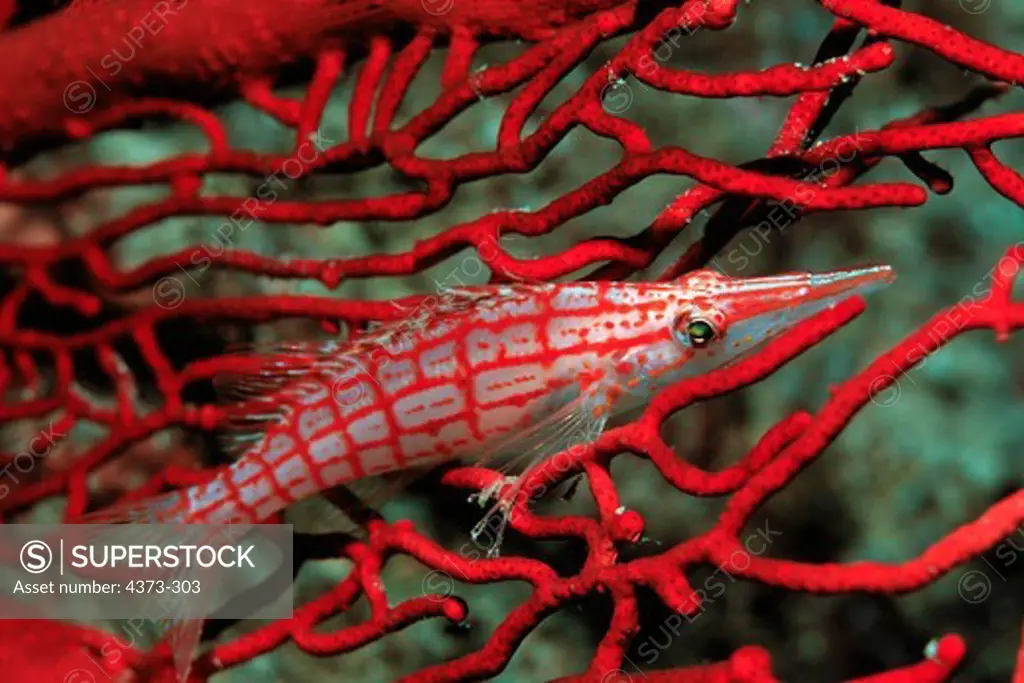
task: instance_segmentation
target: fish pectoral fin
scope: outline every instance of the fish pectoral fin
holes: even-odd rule
[[[547,459],[572,448],[590,443],[598,438],[606,425],[610,411],[609,393],[598,383],[585,390],[562,407],[511,438],[499,443],[490,454],[479,460],[477,464],[499,470],[503,478],[490,487],[470,496],[469,500],[484,506],[491,500],[495,501],[470,532],[471,538],[478,543],[486,534],[487,557],[495,557],[499,555],[507,526],[515,511],[524,475]]]
[[[522,476],[549,458],[564,451],[593,442],[601,435],[609,416],[609,405],[608,392],[600,385],[593,385],[562,407],[514,436],[498,444],[490,454],[478,460],[476,464],[498,470],[505,478],[504,484],[471,496],[470,500],[485,504],[490,498],[498,498],[498,503],[484,519],[506,507],[510,513],[512,508],[502,501],[514,501],[521,486]]]
[[[514,498],[498,493],[497,501],[469,532],[471,537],[475,544],[484,536],[486,532],[490,532],[490,538],[485,538],[486,548],[486,554],[488,558],[498,557],[508,522],[511,518]],[[479,500],[484,501],[487,494],[482,493]]]
[[[477,461],[478,465],[496,469],[506,476],[524,473],[549,457],[574,447],[590,443],[600,436],[607,422],[609,414],[608,394],[599,384],[583,391],[563,406],[525,429],[497,444],[490,453]]]

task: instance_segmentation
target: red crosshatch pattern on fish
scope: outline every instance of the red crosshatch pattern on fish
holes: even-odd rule
[[[134,506],[147,519],[212,523],[259,522],[290,505],[332,487],[452,459],[487,460],[503,445],[521,439],[518,448],[543,458],[544,439],[583,440],[597,436],[608,418],[648,398],[659,386],[729,363],[801,320],[845,297],[885,283],[892,277],[887,267],[821,274],[797,274],[760,278],[730,278],[712,271],[697,271],[670,284],[606,282],[496,286],[456,290],[418,318],[385,325],[345,343],[293,344],[246,351],[247,356],[266,357],[261,371],[226,379],[227,393],[244,398],[236,408],[236,444],[251,443],[229,469],[209,482]],[[547,432],[537,428],[556,418],[565,421]]]

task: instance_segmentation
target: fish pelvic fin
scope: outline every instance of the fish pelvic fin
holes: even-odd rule
[[[402,494],[410,485],[432,470],[437,463],[369,476],[341,484],[293,503],[286,511],[286,520],[303,533],[332,533],[339,532],[361,539],[366,539],[365,524],[373,518],[384,518],[380,510],[383,505]]]

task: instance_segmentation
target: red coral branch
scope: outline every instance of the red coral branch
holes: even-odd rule
[[[159,32],[138,33],[154,19],[151,1],[81,2],[0,34],[0,87],[19,94],[0,105],[0,139],[11,167],[45,149],[153,120],[177,121],[201,132],[205,147],[147,165],[82,167],[43,177],[10,167],[0,183],[0,200],[24,207],[73,202],[105,188],[164,186],[167,194],[61,242],[5,244],[0,260],[17,278],[0,302],[0,420],[40,422],[52,417],[53,448],[62,448],[73,426],[89,423],[107,431],[105,437],[3,483],[0,510],[7,520],[50,497],[67,496],[66,520],[95,503],[94,475],[156,434],[178,430],[214,432],[224,417],[217,405],[191,402],[189,392],[240,361],[236,358],[172,354],[165,331],[169,325],[227,322],[250,326],[287,318],[315,319],[330,329],[401,316],[403,308],[384,302],[309,296],[188,296],[179,277],[199,277],[209,268],[281,279],[315,280],[332,289],[349,279],[417,274],[470,247],[496,280],[558,278],[592,266],[592,277],[623,277],[651,264],[702,210],[719,206],[700,240],[661,275],[668,278],[706,263],[735,235],[784,209],[789,221],[811,212],[919,205],[951,188],[953,178],[922,155],[934,149],[962,149],[994,190],[1024,208],[1024,178],[991,152],[995,141],[1024,138],[1024,113],[960,118],[1024,80],[1024,56],[983,42],[932,19],[871,0],[819,0],[836,19],[814,63],[710,74],[666,66],[652,52],[699,30],[725,31],[736,18],[736,0],[691,0],[663,9],[620,0],[490,2],[279,0],[167,2]],[[613,602],[610,623],[587,671],[572,680],[608,682],[633,678],[623,662],[640,625],[636,587],[650,587],[676,615],[694,616],[706,607],[685,573],[700,564],[725,569],[734,577],[805,592],[894,594],[919,589],[992,547],[1024,521],[1024,494],[1018,490],[902,563],[813,564],[744,553],[738,538],[754,513],[823,452],[870,399],[943,345],[969,330],[991,329],[1001,341],[1024,324],[1024,303],[1012,301],[1012,284],[1024,257],[1018,245],[994,269],[990,295],[945,309],[833,391],[819,410],[782,418],[736,463],[715,473],[699,469],[663,440],[659,427],[678,410],[760,381],[858,316],[864,302],[851,300],[798,327],[742,362],[661,392],[637,420],[545,463],[525,479],[510,525],[528,538],[578,537],[588,550],[580,571],[567,577],[535,559],[468,557],[445,549],[406,523],[371,522],[366,542],[330,537],[301,540],[354,564],[347,578],[285,619],[214,645],[195,666],[196,682],[291,642],[313,656],[339,655],[425,618],[463,622],[471,608],[449,592],[391,605],[379,574],[390,556],[405,554],[452,583],[528,582],[533,591],[474,653],[415,672],[408,681],[455,681],[496,675],[545,616],[584,596],[604,592]],[[412,220],[431,215],[455,200],[459,188],[476,180],[535,170],[561,141],[580,128],[618,143],[623,157],[611,168],[536,210],[500,210],[450,227],[402,252],[367,256],[284,259],[227,247],[213,256],[200,244],[163,254],[130,268],[119,262],[118,247],[159,220],[188,216],[225,218],[225,241],[254,221],[271,224]],[[764,161],[739,165],[652,143],[643,127],[615,113],[608,96],[634,82],[673,94],[710,98],[797,96]],[[885,126],[817,143],[817,137],[852,89],[896,62],[896,41],[919,46],[992,82],[960,101]],[[641,514],[624,509],[608,465],[623,451],[647,458],[668,483],[686,495],[729,497],[714,527],[654,556],[622,562],[618,551],[644,534]],[[593,236],[555,255],[524,260],[505,249],[505,235],[542,236],[603,205],[655,173],[696,179],[649,225],[628,239]],[[58,664],[63,674],[96,660],[110,677],[131,671],[141,680],[171,680],[167,647],[144,653],[123,646],[115,663],[104,654],[105,637],[90,629],[53,624],[49,630],[72,654]],[[421,153],[423,144],[482,99],[508,96],[492,149],[439,159]],[[290,153],[263,153],[235,147],[212,104],[238,98],[296,132]],[[284,183],[387,166],[416,189],[375,197],[293,198]],[[744,647],[725,662],[641,675],[656,681],[775,682],[770,655],[760,647]],[[858,681],[948,681],[966,652],[961,638],[948,635],[930,644],[922,662]],[[534,515],[530,503],[579,472],[588,479],[597,517]],[[551,112],[542,107],[555,88],[608,38],[630,33],[623,46]],[[433,49],[447,47],[439,93],[431,104],[397,123]],[[207,479],[214,470],[188,468],[175,460],[124,496],[134,498]],[[216,174],[239,174],[277,188],[273,195],[225,196],[203,190]],[[345,121],[349,139],[331,141],[325,109],[336,85],[353,81]],[[497,38],[526,40],[522,53],[504,63],[473,70],[482,42]],[[498,480],[495,471],[465,466],[444,475],[449,486],[478,490]],[[861,181],[885,158],[898,158],[922,183]],[[368,620],[328,632],[321,624],[366,599]],[[60,329],[25,322],[31,307],[78,321]],[[95,364],[113,389],[99,393],[81,380],[84,364]],[[278,93],[298,75],[309,79],[303,96]],[[154,304],[125,304],[152,284]],[[18,454],[2,454],[5,475],[17,474]],[[120,57],[121,36],[136,37],[132,58]],[[33,665],[14,658],[9,670],[31,676]],[[1024,645],[1014,679],[1024,681]]]

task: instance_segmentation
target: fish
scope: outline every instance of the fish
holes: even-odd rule
[[[732,363],[804,320],[850,296],[866,293],[894,281],[891,267],[878,266],[853,270],[740,278],[700,269],[671,282],[593,282],[504,284],[453,289],[402,319],[377,326],[352,340],[255,345],[239,355],[266,360],[250,372],[222,374],[215,382],[221,395],[234,403],[223,443],[238,456],[230,467],[207,483],[106,511],[106,521],[146,521],[152,523],[255,524],[323,490],[455,460],[486,461],[502,451],[531,451],[530,466],[559,450],[597,438],[611,417],[646,403],[663,387]]]
[[[668,282],[583,281],[562,283],[518,283],[452,288],[396,321],[379,324],[346,340],[258,344],[238,353],[237,359],[253,361],[251,370],[221,374],[214,382],[229,408],[224,442],[236,460],[209,482],[89,516],[90,521],[215,524],[255,524],[333,488],[344,487],[372,506],[401,487],[402,478],[457,459],[497,467],[503,473],[526,472],[554,454],[598,438],[611,419],[646,403],[665,386],[734,363],[797,324],[851,296],[862,295],[894,281],[893,269],[883,265],[821,273],[802,272],[760,277],[732,277],[705,268]],[[506,521],[518,478],[513,474],[474,498],[483,505],[495,503],[474,530],[475,535],[493,512]],[[495,541],[501,543],[502,520]]]

